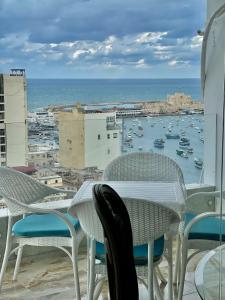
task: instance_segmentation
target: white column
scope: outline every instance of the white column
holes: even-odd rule
[[[206,124],[205,128],[204,163],[204,182],[210,184],[214,184],[219,188],[220,184],[221,160],[222,132],[222,124],[223,110],[222,112],[224,97],[224,66],[225,32],[225,14],[221,17],[216,19],[214,22],[210,32],[207,45],[206,66],[206,75],[204,99],[205,113],[205,120]],[[207,16],[208,20],[212,15],[221,5],[225,3],[225,0],[207,0]]]

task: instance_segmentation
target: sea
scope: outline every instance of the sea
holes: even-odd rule
[[[28,79],[28,110],[30,111],[51,105],[67,105],[79,103],[84,104],[88,103],[111,102],[122,102],[145,101],[166,101],[167,96],[177,92],[181,92],[191,96],[193,100],[201,101],[202,99],[200,84],[200,79]]]
[[[165,101],[167,96],[178,92],[187,94],[191,96],[193,100],[202,101],[200,83],[200,79],[28,79],[28,110],[33,111],[38,110],[51,105],[72,105],[78,103],[84,104],[97,103],[149,101]],[[196,168],[194,162],[195,158],[202,159],[204,148],[203,140],[204,134],[204,117],[200,115],[183,116],[170,116],[147,118],[137,118],[136,124],[142,124],[143,130],[143,137],[133,136],[133,148],[121,148],[121,151],[129,152],[138,151],[146,151],[155,152],[167,155],[177,162],[183,171],[184,177],[186,183],[199,183],[202,179],[202,170]],[[189,153],[186,158],[176,154],[176,150],[179,149],[179,140],[166,140],[165,135],[169,128],[173,133],[184,134],[190,141],[190,147],[194,149],[192,154]],[[122,134],[125,136],[131,127],[135,131],[133,119],[126,118],[124,122],[125,129]],[[163,149],[158,149],[154,147],[154,139],[161,138],[165,140],[165,145]]]

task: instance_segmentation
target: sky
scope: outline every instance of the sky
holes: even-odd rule
[[[202,38],[197,35],[197,30],[203,28],[205,21],[205,0],[65,0],[0,0],[0,73],[8,73],[10,68],[26,68],[27,78],[198,78],[200,73],[200,55]]]

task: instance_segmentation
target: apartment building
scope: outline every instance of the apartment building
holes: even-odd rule
[[[25,69],[12,69],[10,74],[0,74],[0,165],[3,166],[15,167],[18,166],[27,166],[27,126],[26,122],[27,110],[27,89],[26,84]]]
[[[61,166],[69,168],[80,169],[91,167],[96,167],[102,171],[110,161],[120,155],[120,139],[119,132],[120,132],[118,124],[116,120],[116,112],[88,112],[80,108],[76,108],[70,111],[64,111],[59,113],[59,159]]]

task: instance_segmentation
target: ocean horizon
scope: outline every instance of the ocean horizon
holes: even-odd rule
[[[176,93],[184,93],[191,96],[193,100],[202,101],[202,98],[200,84],[200,79],[196,78],[181,78],[179,79],[27,79],[28,99],[28,110],[31,111],[51,105],[69,105],[79,103],[84,104],[106,102],[124,102],[147,101],[165,101],[168,95]]]

